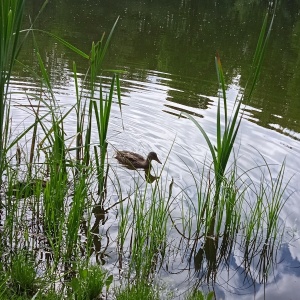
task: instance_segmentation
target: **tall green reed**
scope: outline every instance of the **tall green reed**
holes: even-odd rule
[[[103,73],[102,67],[103,61],[105,56],[111,39],[119,18],[117,18],[106,41],[104,43],[104,34],[97,44],[92,43],[92,48],[90,54],[90,83],[91,101],[89,106],[88,121],[87,136],[85,146],[85,162],[88,163],[89,159],[89,150],[91,139],[92,121],[92,108],[94,109],[94,113],[96,118],[97,130],[99,140],[100,156],[100,160],[99,162],[97,148],[94,146],[94,152],[96,161],[98,184],[98,192],[100,196],[100,201],[104,199],[105,191],[105,184],[106,178],[105,173],[107,174],[108,170],[105,171],[105,160],[107,152],[107,145],[108,147],[107,139],[108,127],[115,87],[116,86],[119,106],[121,112],[121,107],[120,84],[118,75],[113,75],[108,95],[106,96],[103,95],[102,79],[100,79],[100,88],[98,100],[94,99],[96,88],[95,84],[99,76]]]
[[[103,71],[102,66],[105,55],[107,51],[112,34],[117,22],[117,20],[106,41],[103,35],[99,42],[95,44],[93,42],[90,55],[86,55],[78,49],[53,34],[48,34],[52,37],[56,39],[73,51],[89,60],[90,65],[85,77],[83,85],[79,86],[78,81],[76,63],[73,63],[73,72],[75,81],[76,99],[76,103],[64,114],[59,113],[59,107],[46,105],[50,110],[52,117],[52,127],[49,129],[44,129],[45,138],[43,142],[48,139],[48,144],[47,148],[55,146],[55,141],[62,141],[61,169],[66,176],[61,178],[63,182],[58,178],[54,179],[57,183],[61,182],[61,197],[56,200],[62,199],[69,204],[69,210],[65,207],[61,224],[57,218],[58,245],[62,242],[66,242],[65,261],[69,263],[77,257],[78,234],[80,225],[83,220],[83,212],[86,207],[91,204],[88,196],[93,184],[89,179],[93,174],[94,170],[90,160],[92,155],[91,138],[92,131],[96,130],[99,136],[100,160],[98,156],[97,146],[94,147],[94,157],[96,164],[96,175],[100,197],[102,200],[105,192],[105,183],[108,170],[105,165],[105,160],[107,149],[107,134],[109,121],[115,90],[117,90],[118,101],[120,106],[120,87],[118,75],[113,75],[110,89],[107,93],[103,91],[103,86],[101,75]],[[77,126],[75,135],[76,143],[76,148],[66,148],[63,127],[64,129],[64,121],[70,113],[75,109],[77,117]],[[43,81],[49,91],[50,96],[55,103],[55,96],[52,90],[50,80],[38,54],[42,72]],[[92,235],[93,228],[91,231],[87,230],[87,247],[91,247]],[[74,191],[71,197],[67,197],[66,192],[68,190],[66,177],[68,180],[68,186],[73,185]],[[53,154],[57,152],[52,149],[49,153],[51,156],[48,163],[53,164]],[[71,158],[71,151],[76,150],[75,163]],[[96,125],[94,129],[92,120],[95,115]],[[88,86],[89,95],[82,91]],[[57,254],[61,252],[62,248],[57,248]],[[88,216],[88,225],[91,221],[91,216]],[[57,207],[54,209],[59,213],[61,210]],[[50,186],[51,180],[51,175],[47,186]],[[41,128],[47,128],[41,123]],[[88,213],[93,212],[88,209]],[[52,210],[50,215],[54,215]],[[91,249],[86,249],[88,253]],[[48,206],[52,209],[53,205]],[[55,108],[56,112],[51,108]],[[99,92],[99,99],[97,95]]]
[[[1,18],[0,31],[0,102],[0,184],[1,186],[5,156],[5,145],[3,136],[6,122],[7,115],[6,106],[9,99],[8,89],[13,66],[20,50],[19,37],[25,0],[8,0],[6,1],[1,1],[0,6],[0,14]]]
[[[92,45],[92,49],[90,55],[84,53],[67,42],[51,34],[50,35],[72,50],[88,60],[90,64],[83,86],[79,86],[77,78],[76,63],[73,64],[76,94],[76,102],[70,109],[63,113],[57,103],[50,76],[43,62],[34,33],[33,37],[40,69],[39,75],[31,69],[32,74],[41,82],[44,97],[30,95],[28,99],[32,97],[45,107],[42,113],[32,105],[32,114],[35,118],[35,122],[27,128],[7,146],[1,142],[1,181],[2,179],[3,161],[8,150],[13,148],[21,139],[33,129],[29,163],[20,165],[20,161],[16,165],[6,165],[7,198],[5,196],[5,205],[6,219],[4,232],[9,241],[9,249],[18,248],[20,233],[18,229],[18,222],[28,222],[21,225],[25,232],[24,239],[26,243],[21,243],[26,247],[33,247],[33,241],[30,236],[30,230],[34,231],[34,224],[39,224],[42,219],[42,230],[41,234],[46,236],[51,254],[50,256],[54,255],[55,266],[51,266],[53,272],[63,258],[65,262],[78,261],[78,235],[80,226],[86,206],[90,190],[93,184],[89,179],[93,169],[90,162],[91,146],[92,116],[96,118],[96,130],[99,130],[100,163],[96,152],[97,177],[99,181],[99,192],[103,192],[103,180],[105,172],[105,159],[107,148],[107,133],[110,114],[115,92],[117,92],[119,105],[120,105],[120,86],[117,74],[112,76],[112,84],[107,97],[103,90],[101,77],[102,73],[102,65],[116,22],[106,41],[103,34],[100,42]],[[7,70],[11,73],[11,69],[18,52],[17,41],[19,27],[14,29],[11,39],[13,47],[9,49],[11,62],[7,67],[4,63],[5,55],[1,55],[1,76],[2,106],[1,122],[5,115],[9,115],[9,105],[7,105],[9,76]],[[76,147],[72,149],[68,147],[65,133],[65,120],[75,108],[77,116]],[[9,119],[7,118],[1,124],[1,141],[7,142],[9,133]],[[5,15],[5,10],[13,2],[16,8],[24,1],[1,1],[1,14]],[[39,157],[42,152],[45,158],[35,164],[35,155]],[[86,98],[82,91],[88,86],[91,94]],[[76,157],[74,162],[70,153],[76,149]],[[5,44],[1,42],[1,54],[6,53],[4,48]],[[22,146],[18,146],[17,151],[19,160]],[[86,110],[88,106],[88,123],[85,123]],[[100,85],[100,97],[99,102],[96,95]],[[111,279],[106,278],[104,283],[108,286]],[[44,137],[37,144],[37,136]],[[74,185],[73,194],[69,192]],[[30,217],[34,218],[30,226]],[[27,32],[35,32],[32,28]],[[35,202],[26,201],[30,198]],[[20,176],[25,180],[20,182]],[[91,235],[88,230],[86,235]],[[88,262],[89,255],[85,258]],[[50,117],[46,121],[46,115]],[[8,19],[15,16],[11,15]],[[36,145],[38,146],[35,154]],[[1,38],[5,36],[1,34]]]
[[[268,163],[263,158],[269,178],[262,177],[258,191],[254,182],[247,183],[242,180],[243,176],[250,176],[251,170],[238,176],[237,167],[238,160],[235,159],[233,164],[229,166],[228,164],[239,129],[243,115],[242,102],[250,101],[256,84],[258,80],[264,54],[274,19],[274,10],[269,21],[269,13],[265,17],[253,59],[252,72],[240,99],[236,98],[231,116],[229,118],[229,113],[224,74],[219,55],[216,56],[216,64],[219,86],[219,93],[217,109],[216,136],[216,144],[215,146],[204,129],[195,118],[185,113],[181,113],[190,119],[197,127],[203,136],[209,148],[212,159],[212,167],[203,167],[202,174],[199,181],[192,171],[197,189],[198,200],[197,204],[191,198],[186,208],[182,207],[182,230],[175,226],[182,237],[192,243],[192,252],[196,271],[200,271],[205,254],[207,261],[206,277],[207,281],[212,276],[213,282],[219,265],[228,260],[236,239],[238,239],[244,254],[244,261],[246,273],[258,256],[257,268],[259,277],[266,281],[268,272],[274,262],[277,251],[276,245],[280,243],[279,224],[279,215],[286,201],[285,191],[287,186],[284,182],[284,162],[275,180]],[[247,196],[256,198],[254,207],[251,206],[252,201]],[[201,248],[196,252],[198,243],[203,243]],[[250,195],[249,191],[257,191],[255,195]],[[203,180],[204,175],[207,179]]]
[[[75,108],[77,116],[76,148],[76,157],[78,165],[83,165],[88,166],[90,163],[91,151],[90,149],[92,144],[91,139],[92,127],[93,109],[97,122],[97,128],[99,139],[100,156],[99,173],[104,172],[105,168],[105,160],[107,149],[107,134],[111,105],[113,98],[114,87],[116,88],[119,107],[121,112],[120,84],[118,74],[120,70],[103,70],[103,63],[106,55],[115,29],[118,22],[119,16],[113,25],[107,39],[103,33],[101,39],[96,43],[93,41],[89,55],[85,53],[63,39],[50,32],[34,29],[34,31],[46,34],[53,38],[69,49],[85,59],[89,61],[89,68],[84,79],[84,83],[81,90],[78,84],[76,63],[73,61],[73,72],[75,81],[76,99],[76,104],[71,109]],[[104,71],[108,71],[115,74],[112,78],[112,84],[107,97],[103,95],[102,75]],[[88,87],[89,93],[88,99],[84,97],[82,92],[84,87]],[[99,100],[94,97],[98,91],[100,93]],[[103,177],[99,177],[102,181],[98,185],[103,186]],[[97,82],[100,82],[100,91],[97,90],[98,86]],[[87,122],[84,121],[87,114]],[[67,115],[65,113],[64,119]]]
[[[97,173],[98,183],[98,192],[100,195],[100,200],[103,200],[105,197],[105,188],[106,178],[105,174],[109,174],[107,169],[105,173],[105,160],[107,152],[107,147],[108,145],[107,140],[107,136],[111,107],[113,101],[114,89],[116,83],[118,94],[118,98],[120,102],[120,87],[118,75],[114,75],[112,79],[108,97],[107,95],[105,98],[103,95],[102,87],[100,87],[100,93],[98,102],[93,101],[94,112],[96,117],[97,129],[99,139],[100,155],[100,160],[99,162],[97,147],[94,147],[94,151],[96,160]]]
[[[215,60],[219,86],[219,92],[217,110],[217,114],[216,133],[217,143],[215,146],[203,128],[194,117],[184,112],[182,114],[190,119],[200,131],[204,138],[209,148],[212,159],[214,174],[214,181],[215,187],[213,199],[213,209],[212,213],[211,224],[207,233],[210,236],[215,236],[215,231],[216,219],[219,207],[221,192],[222,194],[222,186],[225,178],[225,174],[228,163],[239,129],[243,114],[243,110],[240,114],[242,102],[244,100],[250,101],[253,91],[258,79],[262,64],[263,57],[266,50],[267,42],[269,38],[275,14],[275,10],[274,9],[269,23],[269,13],[266,14],[261,30],[254,56],[253,63],[251,68],[252,72],[249,80],[246,86],[246,92],[243,93],[241,99],[236,99],[232,114],[230,118],[228,116],[228,110],[225,79],[221,62],[219,55],[217,53]],[[221,111],[223,105],[223,115]]]

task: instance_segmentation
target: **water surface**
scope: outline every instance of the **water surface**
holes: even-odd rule
[[[35,24],[36,28],[43,29],[58,35],[88,53],[92,42],[98,40],[104,32],[108,33],[116,19],[120,17],[104,67],[127,71],[121,75],[123,124],[116,104],[113,108],[108,140],[110,163],[117,171],[124,186],[128,183],[128,171],[119,169],[113,157],[114,148],[130,150],[146,155],[150,150],[157,152],[163,162],[171,151],[164,171],[165,177],[172,178],[178,187],[190,187],[194,181],[187,166],[196,172],[195,162],[203,163],[208,154],[208,148],[198,129],[187,119],[178,117],[182,111],[192,113],[214,141],[216,134],[216,108],[218,97],[218,87],[214,58],[216,51],[220,54],[226,77],[229,106],[233,106],[235,99],[242,93],[249,75],[252,58],[267,6],[263,1],[195,1],[191,0],[147,1],[58,1],[52,0]],[[235,148],[239,169],[246,170],[263,163],[262,155],[271,165],[274,172],[278,171],[282,162],[286,160],[286,181],[292,177],[285,197],[292,193],[280,217],[286,224],[286,230],[278,260],[279,264],[270,277],[266,290],[267,299],[297,298],[296,286],[300,273],[298,230],[300,226],[299,186],[300,174],[300,90],[299,86],[300,74],[300,29],[299,14],[300,4],[296,1],[281,1],[276,17],[260,79],[251,102],[245,102],[246,110]],[[71,107],[75,102],[75,92],[72,71],[73,59],[78,65],[79,77],[83,79],[88,63],[77,56],[48,36],[36,33],[40,52],[50,75],[56,96],[63,108]],[[231,263],[231,273],[221,272],[215,288],[220,299],[250,299],[256,293],[256,299],[264,298],[263,285],[246,284],[237,266],[239,254],[235,253]],[[21,67],[17,65],[13,79],[14,104],[27,102],[23,92],[39,91],[40,83]],[[178,287],[178,294],[186,288],[186,273],[174,276],[166,271],[163,276],[172,291]],[[27,42],[18,59],[38,71],[33,43]],[[25,118],[27,114],[16,105],[12,116],[18,121],[24,119],[24,127],[32,122],[32,118]],[[43,1],[27,2],[26,15],[36,15]],[[70,128],[65,128],[70,137],[74,131],[75,115],[71,115],[69,120]],[[253,170],[253,180],[259,182],[259,171]],[[139,176],[132,171],[129,176]],[[296,236],[291,243],[290,235]],[[112,226],[113,220],[105,225]],[[106,264],[113,263],[113,257]],[[93,141],[98,142],[95,134]],[[194,192],[191,188],[191,198]]]

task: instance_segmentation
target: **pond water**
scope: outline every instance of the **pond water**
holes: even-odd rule
[[[123,184],[128,184],[128,171],[119,169],[113,157],[114,149],[135,151],[145,155],[150,151],[155,151],[164,163],[171,149],[163,174],[172,179],[178,187],[189,188],[194,182],[189,169],[196,170],[195,161],[200,165],[209,154],[205,140],[192,122],[179,116],[182,111],[191,113],[201,124],[211,138],[215,141],[218,92],[218,85],[214,59],[216,51],[220,54],[226,78],[229,107],[233,106],[234,101],[242,92],[249,75],[253,55],[267,6],[265,2],[257,0],[205,1],[187,0],[103,1],[51,0],[37,21],[34,28],[44,29],[56,34],[87,53],[92,41],[99,40],[103,32],[109,32],[116,18],[120,16],[105,63],[105,67],[127,71],[121,75],[123,129],[117,104],[113,108],[108,140],[110,163],[118,173]],[[284,159],[286,163],[285,183],[291,178],[285,197],[291,194],[280,216],[286,227],[281,249],[277,258],[278,264],[272,273],[265,288],[259,284],[245,284],[243,276],[237,271],[238,259],[233,263],[230,275],[221,272],[217,282],[216,291],[219,299],[253,299],[255,291],[257,299],[298,299],[300,276],[299,236],[300,220],[300,191],[299,187],[300,173],[300,53],[300,1],[280,1],[259,82],[251,102],[246,104],[246,110],[235,148],[239,169],[248,170],[263,163],[261,154],[270,165],[275,175]],[[48,36],[37,33],[37,40],[57,97],[63,107],[67,108],[75,103],[75,92],[71,66],[74,59],[78,64],[79,77],[83,77],[87,63]],[[23,104],[27,99],[20,93],[39,91],[39,84],[21,67],[17,65],[11,87],[15,93],[13,101]],[[185,289],[186,273],[174,276],[167,272],[162,275],[170,289],[181,291]],[[28,42],[21,51],[19,61],[38,69],[33,43]],[[36,16],[43,1],[27,1],[25,23],[29,22],[27,16]],[[13,110],[13,121],[24,120],[25,127],[33,121],[16,105]],[[74,122],[72,114],[66,132],[73,133]],[[260,182],[259,174],[254,169],[252,181]],[[105,263],[113,263],[113,257]],[[129,176],[136,176],[133,170]],[[159,171],[160,166],[154,165]]]

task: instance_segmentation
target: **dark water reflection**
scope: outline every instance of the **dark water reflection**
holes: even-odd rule
[[[177,119],[181,112],[192,113],[214,140],[216,105],[218,88],[214,62],[215,51],[220,53],[228,84],[229,107],[244,88],[268,1],[253,1],[232,0],[224,1],[200,0],[92,1],[65,1],[51,0],[34,27],[59,35],[88,54],[92,41],[99,40],[103,32],[109,32],[116,18],[120,18],[105,64],[105,68],[118,68],[126,71],[122,76],[122,99],[125,130],[121,131],[118,109],[114,108],[109,142],[113,145],[110,150],[126,148],[144,154],[152,150],[167,158],[167,153],[173,145],[166,167],[168,174],[182,188],[191,187],[193,181],[185,166],[194,170],[195,161],[204,161],[207,149],[197,130],[185,118]],[[300,214],[299,201],[300,193],[298,185],[300,164],[300,86],[300,26],[299,17],[300,1],[280,1],[280,3],[260,80],[251,103],[247,103],[245,117],[248,121],[242,124],[237,149],[240,159],[240,169],[245,170],[262,163],[253,147],[257,148],[273,164],[278,165],[287,157],[287,177],[294,175],[289,192],[294,193],[280,219],[286,221],[288,230],[298,232]],[[206,277],[214,278],[216,269],[222,269],[215,286],[218,298],[240,299],[239,294],[244,294],[244,299],[253,299],[253,294],[257,292],[256,300],[264,297],[263,286],[248,273],[244,277],[246,269],[241,252],[234,247],[231,240],[224,237],[217,246],[213,243],[206,243],[204,248],[194,247],[193,256],[185,254],[185,258],[191,262],[197,271],[193,279],[202,290]],[[87,63],[47,36],[37,33],[38,44],[59,101],[64,106],[73,105],[75,97],[72,75],[73,60],[78,63],[79,79],[83,78]],[[299,278],[299,241],[290,246],[285,242],[276,261],[281,263],[266,288],[269,299],[282,299],[286,296],[295,299],[296,282]],[[95,218],[92,230],[97,261],[115,263],[115,254],[110,257],[105,252],[115,253],[109,245],[117,231],[114,213],[100,206],[94,210]],[[38,90],[39,84],[23,67],[17,66],[13,83],[15,92]],[[29,40],[20,54],[19,60],[30,65],[35,71],[39,70],[33,45]],[[27,1],[26,15],[36,15],[43,1]],[[189,275],[183,272],[174,279],[174,290],[181,281],[183,291]],[[120,181],[128,185],[128,173],[119,171]],[[259,181],[260,173],[253,169],[253,179]],[[156,181],[156,174],[146,177],[146,181]],[[82,233],[86,235],[88,224],[82,224]],[[107,228],[115,229],[102,240]],[[172,268],[176,271],[176,264],[183,266],[174,259]],[[166,272],[166,279],[172,274],[171,268]],[[130,176],[145,178],[144,173]],[[190,188],[191,198],[196,197],[195,192]],[[13,115],[17,118],[22,118],[22,113]],[[282,284],[288,284],[290,289],[284,289]]]
[[[208,95],[216,94],[216,79],[213,54],[218,51],[222,58],[228,82],[232,82],[237,74],[241,75],[243,86],[249,74],[249,68],[262,21],[267,5],[264,1],[197,1],[193,0],[177,1],[114,1],[58,1],[52,0],[35,26],[46,29],[66,39],[83,50],[88,51],[92,41],[98,40],[104,31],[108,32],[119,14],[121,18],[117,28],[107,64],[127,71],[126,78],[132,80],[147,81],[148,70],[157,70],[176,77],[168,83],[171,90],[167,100],[195,107],[199,106],[199,94]],[[299,13],[299,1],[280,1],[279,7],[260,82],[250,106],[260,109],[254,115],[257,123],[262,126],[282,131],[289,129],[291,134],[300,131],[299,118],[300,113],[299,94],[299,34],[300,30]],[[45,36],[40,44],[49,60],[49,69],[54,63],[53,81],[57,75],[57,84],[64,85],[64,67],[70,68],[73,57],[68,55],[68,59],[64,59],[64,51]],[[42,1],[34,1],[28,4],[28,14],[36,14],[40,7]],[[24,52],[24,57],[28,57],[28,53]],[[272,124],[278,124],[277,128]],[[181,91],[178,95],[177,90]]]

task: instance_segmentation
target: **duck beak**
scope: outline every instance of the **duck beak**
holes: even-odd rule
[[[161,164],[162,164],[160,160],[156,157],[156,161]]]

